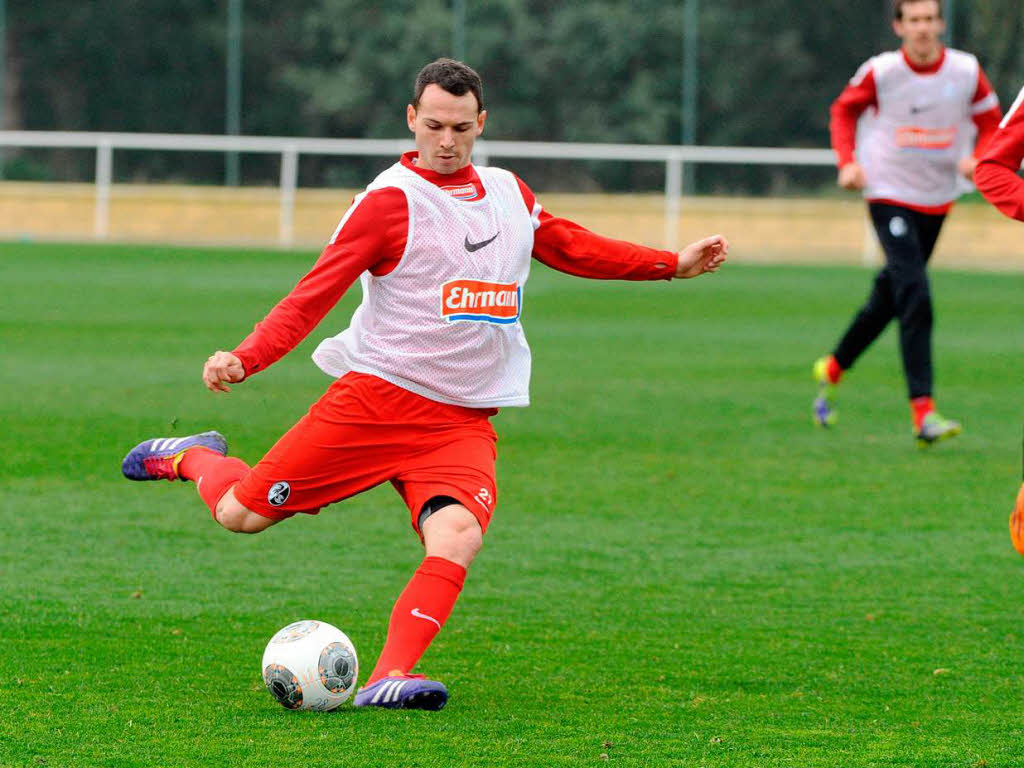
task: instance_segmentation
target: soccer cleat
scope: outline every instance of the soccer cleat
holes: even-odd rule
[[[166,479],[172,481],[178,479],[177,467],[181,457],[187,449],[198,447],[206,448],[222,455],[227,454],[227,445],[223,436],[214,430],[202,433],[178,438],[159,438],[146,440],[135,447],[126,455],[122,463],[122,473],[127,479],[139,481]]]
[[[829,380],[827,373],[828,357],[823,357],[815,361],[812,371],[813,377],[818,385],[818,392],[813,404],[812,418],[816,425],[822,427],[829,427],[835,424],[837,419],[834,403],[836,392],[836,385]]]
[[[963,431],[959,422],[942,417],[937,411],[932,411],[925,416],[920,427],[916,432],[917,447],[926,447],[943,440],[959,435]]]
[[[1010,536],[1013,545],[1019,554],[1024,555],[1024,485],[1022,485],[1018,493],[1013,511],[1010,516],[1009,523]]]
[[[393,709],[418,709],[435,711],[441,709],[446,705],[448,698],[447,689],[442,683],[427,679],[422,675],[395,675],[382,678],[376,682],[357,691],[353,704],[358,707],[371,706]]]

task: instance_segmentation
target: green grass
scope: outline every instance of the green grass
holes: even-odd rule
[[[620,284],[578,280],[536,267],[523,317],[534,351],[533,406],[499,414],[499,511],[454,614],[421,665],[451,688],[452,701],[441,714],[342,710],[329,714],[287,712],[262,691],[258,659],[275,629],[298,618],[323,618],[350,633],[368,670],[383,640],[391,604],[422,556],[399,497],[387,487],[251,537],[229,534],[214,523],[190,486],[130,484],[119,477],[119,459],[141,438],[218,427],[241,457],[254,462],[330,383],[307,358],[316,341],[343,326],[356,300],[351,295],[297,351],[228,396],[214,396],[200,386],[201,363],[212,350],[234,346],[304,271],[313,254],[7,244],[0,246],[0,425],[0,698],[0,766],[522,766],[1020,766],[1024,736],[1021,560],[1007,541],[1006,518],[1020,479],[1022,276],[939,272],[933,275],[939,405],[966,425],[963,437],[924,453],[913,448],[894,332],[888,331],[843,383],[839,427],[826,433],[810,427],[810,361],[829,348],[870,286],[867,270],[730,266],[717,276],[680,284]]]

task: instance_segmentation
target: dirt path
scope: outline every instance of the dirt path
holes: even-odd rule
[[[863,204],[854,199],[836,200],[736,198],[684,198],[679,226],[682,243],[713,232],[724,232],[732,241],[736,261],[856,264],[879,257],[877,247],[864,249],[866,220]],[[114,185],[110,203],[109,239],[125,242],[278,246],[279,240],[280,198],[277,189],[131,185]],[[0,182],[0,239],[90,240],[94,237],[95,189],[91,184],[26,183]],[[934,261],[935,265],[969,268],[1024,269],[1024,225],[1006,219],[985,205],[965,204],[955,209],[941,237]],[[606,235],[661,247],[664,234],[664,206],[661,195],[580,195],[540,193],[540,200],[551,213],[569,218]],[[294,218],[294,245],[317,251],[330,236],[355,194],[355,190],[298,190]]]

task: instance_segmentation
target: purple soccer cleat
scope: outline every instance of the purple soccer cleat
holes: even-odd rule
[[[818,387],[817,395],[813,403],[812,412],[813,423],[821,427],[831,427],[836,423],[837,417],[835,406],[837,384],[831,381],[828,374],[829,357],[822,357],[815,361],[812,371],[813,377]]]
[[[122,463],[122,474],[130,480],[143,481],[164,479],[172,481],[178,479],[177,464],[182,454],[190,448],[203,447],[223,455],[227,454],[227,443],[223,436],[214,430],[202,433],[178,438],[169,437],[146,440],[135,447],[126,455]]]
[[[385,677],[359,690],[356,695],[353,704],[358,707],[371,706],[393,709],[405,709],[440,710],[446,705],[448,698],[447,689],[442,683],[427,679],[421,675]]]
[[[813,405],[813,418],[816,425],[823,427],[829,427],[835,424],[836,418],[835,411],[828,399],[823,396],[815,398]]]

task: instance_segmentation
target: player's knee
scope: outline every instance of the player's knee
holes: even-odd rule
[[[458,545],[461,550],[473,557],[481,550],[483,543],[483,536],[481,528],[478,521],[474,518],[472,522],[467,522],[465,526],[458,531],[457,535]]]
[[[483,534],[479,521],[462,505],[452,505],[444,508],[427,518],[422,526],[423,533],[428,555],[436,555],[467,566],[482,548]]]
[[[906,318],[917,323],[931,323],[933,313],[930,289],[927,281],[921,281],[908,287],[901,314]]]
[[[469,562],[477,555],[482,547],[483,541],[482,531],[478,521],[471,514],[457,520],[448,522],[446,529],[440,531],[439,544],[446,552],[446,556],[459,562]]]
[[[273,522],[254,513],[239,503],[232,495],[228,494],[218,503],[215,518],[225,529],[234,532],[251,534],[261,532]]]

